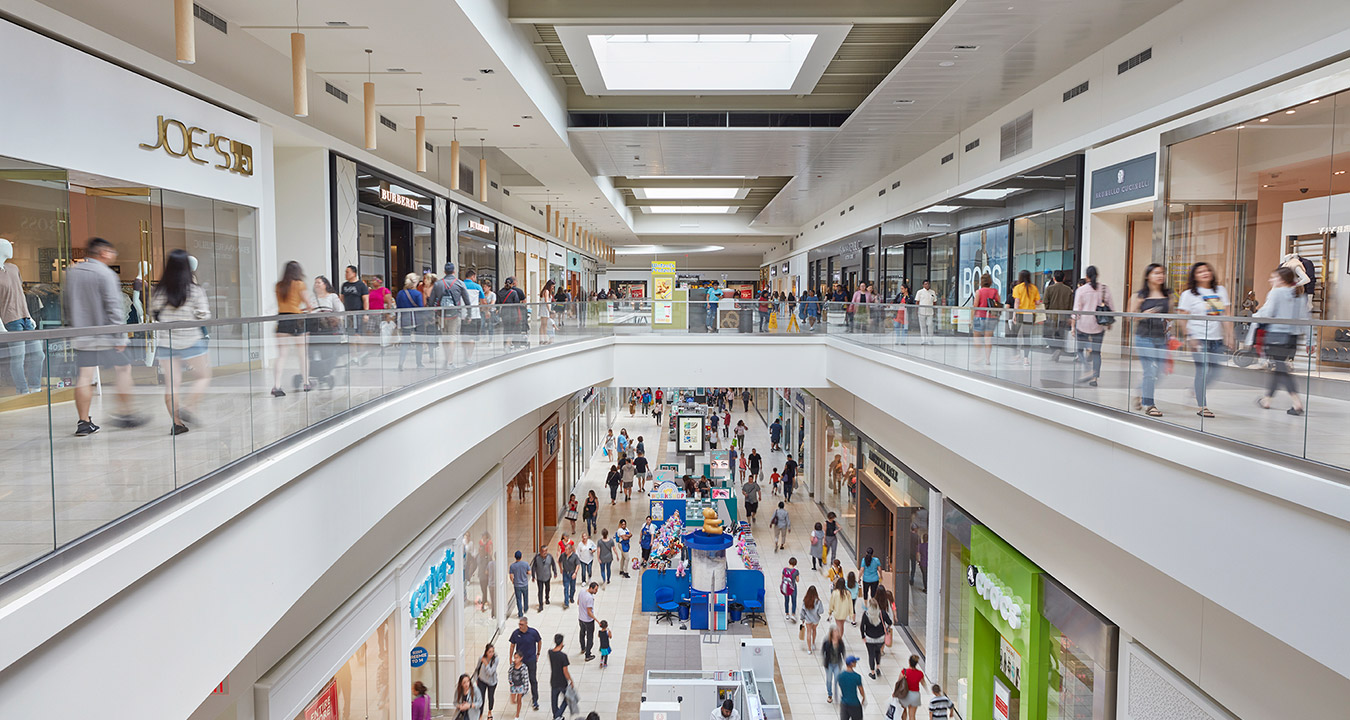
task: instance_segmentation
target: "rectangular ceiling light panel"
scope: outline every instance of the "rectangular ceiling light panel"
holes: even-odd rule
[[[736,208],[728,206],[659,206],[655,207],[642,207],[644,212],[652,214],[728,214],[736,212]]]
[[[647,28],[631,26],[566,26],[556,28],[586,94],[594,95],[808,94],[814,87],[851,27],[847,25],[819,26],[700,26]]]
[[[637,188],[633,190],[636,198],[643,199],[717,200],[736,199],[743,199],[748,193],[748,189],[732,188]]]

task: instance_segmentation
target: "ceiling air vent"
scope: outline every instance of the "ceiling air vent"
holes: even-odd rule
[[[941,164],[945,165],[954,159],[954,153],[949,153],[941,158]]]
[[[498,189],[499,187],[498,183],[496,181],[492,181],[491,183],[490,181],[490,187],[493,189]]]
[[[427,152],[433,152],[434,154],[434,149],[433,145],[429,142],[425,143],[425,145]]]
[[[348,94],[330,83],[325,82],[325,91],[336,98],[345,103],[349,102]]]
[[[1067,102],[1072,99],[1088,91],[1089,87],[1089,81],[1085,81],[1077,86],[1068,90],[1063,93],[1063,102]]]
[[[886,194],[887,190],[886,188],[882,188],[882,189],[878,191],[878,197],[884,196]]]
[[[848,209],[849,212],[852,212],[855,208],[855,206],[854,205],[850,205]]]
[[[397,131],[397,126],[395,122],[385,116],[381,115],[379,117],[380,122],[387,127],[392,130]]]
[[[964,147],[965,152],[969,152],[979,147],[980,143],[980,139],[977,138],[971,142],[966,144]]]
[[[510,196],[510,192],[509,189],[502,189],[502,193],[506,196]],[[493,183],[493,186],[496,187],[496,183]]]
[[[840,217],[844,215],[846,211],[845,210],[841,210],[839,213]]]
[[[1006,160],[1032,148],[1032,125],[1033,113],[1029,112],[1003,125],[1000,134],[1000,160]]]
[[[896,189],[900,186],[901,182],[901,181],[897,180],[890,185],[891,189]]]
[[[1148,48],[1118,65],[1118,76],[1151,59],[1152,55],[1152,49]]]
[[[980,46],[978,45],[966,44],[961,45],[957,45],[953,47],[953,52],[969,52],[978,50]]]
[[[221,32],[227,34],[228,30],[227,21],[199,5],[194,3],[194,16]]]

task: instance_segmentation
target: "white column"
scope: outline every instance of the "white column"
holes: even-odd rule
[[[929,491],[927,581],[927,613],[925,647],[926,651],[925,671],[929,679],[945,688],[947,684],[943,675],[943,642],[945,635],[945,608],[943,590],[945,570],[945,534],[943,529],[944,499],[939,491],[933,489]]]

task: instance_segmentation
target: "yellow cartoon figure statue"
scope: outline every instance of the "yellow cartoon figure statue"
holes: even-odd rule
[[[707,534],[722,534],[722,523],[715,510],[705,507],[702,511],[704,517],[703,532]]]

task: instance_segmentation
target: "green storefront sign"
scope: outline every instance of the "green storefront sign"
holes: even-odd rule
[[[1042,720],[1046,719],[1049,670],[1048,623],[1041,614],[1041,569],[983,526],[973,525],[970,530],[969,564],[966,569],[966,590],[972,613],[963,630],[965,677],[970,678],[969,717],[977,719]]]

